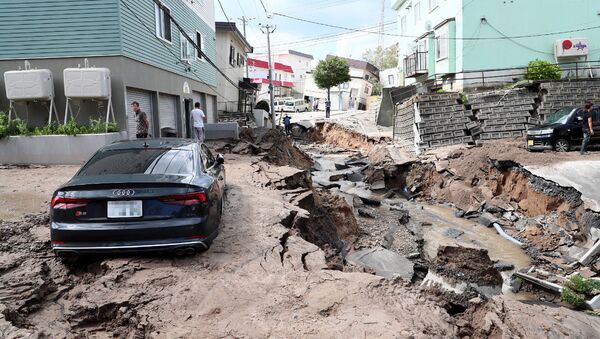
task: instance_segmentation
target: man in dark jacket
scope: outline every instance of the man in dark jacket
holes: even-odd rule
[[[581,149],[581,155],[586,154],[586,149],[589,142],[591,138],[594,134],[593,128],[593,124],[591,112],[594,105],[588,100],[585,104],[582,117],[583,117],[582,124],[583,139]]]

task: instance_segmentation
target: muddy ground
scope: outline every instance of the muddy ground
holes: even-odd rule
[[[540,300],[521,301],[507,295],[498,295],[491,298],[477,297],[462,307],[452,307],[444,296],[421,287],[419,282],[426,275],[428,262],[437,252],[426,238],[445,239],[447,245],[474,246],[479,241],[497,242],[492,233],[487,234],[488,240],[482,240],[471,221],[454,217],[451,207],[428,205],[426,200],[409,202],[399,196],[393,205],[379,206],[371,200],[347,201],[333,188],[323,188],[306,172],[307,161],[293,162],[294,168],[268,162],[270,156],[283,154],[278,147],[272,153],[266,148],[226,156],[227,194],[221,233],[209,251],[190,257],[179,258],[165,255],[99,258],[73,266],[65,266],[50,251],[45,204],[54,188],[71,176],[77,167],[21,168],[0,168],[0,187],[4,201],[0,233],[0,337],[66,337],[183,338],[203,336],[213,338],[368,337],[561,337],[592,338],[600,332],[600,319],[583,313]],[[400,255],[411,257],[415,268],[414,281],[397,277],[385,279],[370,271],[349,265],[344,259],[347,251],[355,251],[381,245]],[[504,258],[492,248],[488,256],[495,260],[528,261],[513,253]],[[465,233],[455,238],[440,234],[452,227]],[[13,203],[18,196],[26,197],[24,203]],[[349,138],[344,147],[356,148]],[[214,148],[232,150],[220,144]],[[388,233],[392,224],[396,232]]]

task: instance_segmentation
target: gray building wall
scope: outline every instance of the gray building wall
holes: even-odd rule
[[[193,100],[192,93],[196,92],[202,94],[215,96],[215,89],[201,82],[137,61],[121,56],[113,57],[92,57],[88,58],[90,65],[109,68],[111,72],[113,103],[116,121],[121,131],[127,130],[127,114],[131,112],[130,103],[126,102],[126,91],[127,87],[135,88],[153,92],[155,112],[158,115],[158,92],[177,96],[178,102],[178,136],[185,136],[186,120],[184,100],[188,99]],[[48,69],[53,73],[56,102],[60,120],[64,119],[66,100],[64,93],[63,72],[64,68],[83,66],[84,58],[51,58],[31,60],[31,68]],[[29,103],[26,108],[23,103],[16,106],[19,115],[22,119],[27,118],[30,126],[42,126],[46,124],[49,110],[40,103]],[[90,101],[74,102],[71,106],[75,113],[79,111],[76,121],[80,124],[87,124],[90,119],[105,118],[106,109],[106,103],[102,103],[104,108],[99,113],[98,102]],[[0,74],[12,70],[17,70],[24,65],[22,60],[0,60]],[[8,112],[9,102],[6,97],[6,91],[3,76],[0,81],[0,111]],[[216,105],[207,105],[205,109],[210,121],[216,121]],[[153,126],[153,135],[159,135],[157,126]],[[186,82],[190,90],[189,94],[183,91]],[[158,116],[154,116],[153,121],[158,122]]]

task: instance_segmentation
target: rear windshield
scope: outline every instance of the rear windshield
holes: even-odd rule
[[[194,173],[194,163],[193,152],[189,150],[171,149],[130,149],[128,150],[112,150],[97,153],[79,172],[78,176],[116,175],[121,174],[141,175],[146,174],[188,175]]]

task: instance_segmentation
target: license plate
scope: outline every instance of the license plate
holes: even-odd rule
[[[534,145],[534,141],[533,140],[529,140],[527,141],[528,145],[529,146],[533,146]]]
[[[107,210],[107,218],[133,218],[142,217],[142,200],[135,200],[133,201],[108,201]]]

